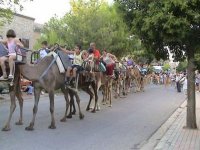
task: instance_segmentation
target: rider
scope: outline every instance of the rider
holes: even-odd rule
[[[40,54],[40,59],[44,58],[46,55],[47,57],[47,55],[50,51],[48,48],[48,46],[47,41],[43,41],[41,44],[41,48],[39,52]]]
[[[134,62],[130,56],[129,55],[127,62],[127,68],[129,69],[133,68],[134,64],[135,66]]]
[[[16,58],[16,52],[19,53],[20,53],[20,47],[24,47],[24,46],[20,41],[20,40],[16,38],[16,34],[14,30],[10,29],[7,32],[6,37],[8,38],[5,40],[1,40],[0,42],[1,42],[7,46],[8,50],[8,54],[9,55],[0,57],[1,69],[2,67],[3,76],[0,77],[0,81],[1,80],[7,79],[6,69],[5,62],[6,61],[10,62],[9,63],[10,72],[8,78],[8,79],[12,79],[14,78],[13,73],[14,65],[14,61]]]
[[[62,50],[68,54],[74,54],[74,56],[73,65],[68,67],[66,73],[66,84],[70,84],[70,81],[75,79],[76,77],[77,72],[82,71],[83,69],[82,65],[83,61],[83,52],[81,50],[81,45],[79,45],[77,44],[74,49],[74,51],[66,50],[65,48],[61,48],[61,50]],[[72,77],[71,79],[70,73],[72,70]]]
[[[113,73],[115,65],[115,61],[113,60],[116,60],[116,56],[111,54],[112,53],[107,53],[107,52],[104,48],[103,53],[104,54],[100,57],[104,60],[103,61],[106,65],[106,74],[110,76],[113,76],[114,78],[114,71]]]
[[[101,56],[99,51],[100,50],[96,49],[96,45],[93,41],[91,44],[90,42],[90,48],[93,53],[94,57],[94,61],[95,67],[96,69],[99,64],[99,61]]]

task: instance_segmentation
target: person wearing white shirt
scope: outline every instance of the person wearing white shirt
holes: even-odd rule
[[[40,59],[45,58],[43,57],[47,56],[49,49],[48,51],[47,41],[43,41],[41,44],[42,46],[39,53],[40,53]]]

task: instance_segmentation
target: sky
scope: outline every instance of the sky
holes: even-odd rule
[[[23,3],[23,5],[24,9],[20,12],[20,11],[17,13],[22,14],[31,17],[35,18],[35,22],[38,23],[45,24],[43,23],[48,22],[48,20],[56,14],[59,17],[65,16],[63,15],[70,10],[70,7],[69,0],[34,0],[31,2],[27,2]]]
[[[70,8],[69,0],[34,0],[31,2],[27,2],[23,3],[23,7],[24,7],[23,11],[19,12],[18,13],[23,15],[35,18],[35,22],[37,23],[44,24],[45,22],[49,22],[47,21],[56,14],[59,17],[61,17],[65,15],[65,13],[69,12]],[[108,0],[110,3],[114,0]]]

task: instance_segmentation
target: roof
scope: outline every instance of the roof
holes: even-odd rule
[[[22,14],[14,13],[15,16],[18,16],[26,19],[33,20],[34,22],[35,18],[23,15]]]

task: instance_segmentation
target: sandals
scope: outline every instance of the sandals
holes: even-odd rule
[[[15,77],[13,75],[9,75],[8,78],[9,79],[13,79]]]
[[[2,76],[1,75],[0,80],[8,80],[7,76]]]

